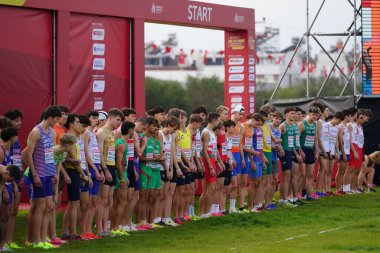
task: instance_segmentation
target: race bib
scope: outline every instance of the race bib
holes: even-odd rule
[[[246,149],[250,149],[252,146],[252,138],[246,137],[245,138],[245,147]]]
[[[14,165],[18,166],[21,170],[22,168],[22,163],[21,154],[14,154],[12,158],[13,164]]]
[[[238,147],[239,146],[240,138],[239,136],[233,136],[232,139],[232,147]]]
[[[94,161],[92,161],[96,164],[100,164],[101,162],[101,156],[100,151],[98,147],[98,146],[94,147],[93,148],[93,153]]]
[[[315,136],[306,136],[305,141],[305,147],[309,147],[310,148],[314,147]]]
[[[49,148],[45,148],[45,164],[54,164],[54,159],[53,148],[51,147]]]
[[[134,143],[128,143],[128,156],[129,160],[131,157],[133,160],[134,156]]]
[[[266,139],[266,141],[268,148],[271,148],[272,141],[271,140],[271,136],[267,136]]]
[[[300,138],[298,134],[296,137],[296,146],[299,147],[300,147]]]
[[[294,136],[288,136],[288,144],[289,148],[293,148],[294,146]]]
[[[186,158],[189,160],[191,159],[191,149],[183,149],[183,152]]]
[[[259,150],[263,149],[263,137],[261,136],[259,137],[257,137],[257,149]]]
[[[109,162],[113,162],[114,164],[115,160],[115,147],[111,146],[109,147],[108,148],[107,157],[107,161]]]
[[[84,170],[85,172],[86,168],[86,161],[85,154],[84,150],[81,150],[80,155],[81,162],[81,166],[82,170]]]
[[[225,155],[227,155],[227,143],[223,143],[222,146],[222,153],[223,157]]]
[[[181,148],[179,147],[177,147],[177,157],[176,155],[177,160],[180,160],[181,158]]]

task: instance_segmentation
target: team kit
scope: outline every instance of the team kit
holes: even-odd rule
[[[241,104],[231,109],[221,105],[213,112],[208,112],[204,106],[198,106],[189,115],[184,110],[173,108],[166,112],[161,106],[149,110],[144,117],[137,118],[133,108],[112,109],[106,111],[90,111],[85,115],[71,114],[66,106],[49,106],[42,114],[40,122],[30,132],[25,147],[21,147],[18,133],[22,126],[23,113],[18,110],[10,110],[0,117],[0,219],[0,251],[9,251],[22,248],[13,239],[22,190],[26,189],[30,203],[30,209],[28,214],[25,247],[53,249],[74,240],[84,241],[119,236],[128,236],[131,232],[180,226],[188,222],[231,214],[257,213],[282,208],[296,208],[326,196],[352,194],[376,191],[373,181],[376,164],[380,163],[380,151],[365,156],[363,125],[373,118],[370,110],[352,108],[330,114],[329,108],[317,100],[306,112],[296,107],[288,107],[281,113],[272,105],[263,105],[258,113],[249,114]],[[61,234],[57,235],[56,224],[58,209],[65,187],[67,191],[67,203],[62,222]],[[335,164],[339,166],[335,178],[335,188],[332,190],[332,175]],[[197,201],[198,211],[194,208]]]

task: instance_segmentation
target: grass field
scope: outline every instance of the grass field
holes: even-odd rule
[[[51,251],[54,252],[140,252],[264,252],[380,252],[380,193],[371,193],[358,195],[349,195],[341,197],[331,197],[312,202],[306,205],[292,209],[280,208],[273,211],[268,211],[260,213],[230,215],[219,218],[214,218],[188,223],[179,227],[161,229],[153,231],[134,232],[128,237],[121,237],[82,242],[73,242]],[[22,212],[20,216],[16,230],[16,242],[23,242],[26,232],[26,213]],[[28,248],[19,252],[36,252]],[[59,214],[59,225],[63,215]]]

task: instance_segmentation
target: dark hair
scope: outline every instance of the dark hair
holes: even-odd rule
[[[350,111],[350,115],[353,116],[359,111],[355,108],[353,107],[352,107],[348,109]]]
[[[218,119],[220,116],[219,114],[215,112],[212,112],[208,114],[207,121],[209,123],[213,122],[213,121]]]
[[[76,118],[79,118],[79,116],[75,114],[69,114],[68,113],[66,122],[64,126],[67,128],[65,129],[70,129],[70,124],[74,123]]]
[[[343,116],[346,117],[351,115],[351,113],[349,109],[344,109],[342,112]]]
[[[282,120],[283,116],[280,112],[277,111],[273,113],[272,116],[272,117],[281,118]]]
[[[132,114],[136,114],[136,111],[134,109],[127,107],[123,107],[121,110],[125,118],[126,117],[127,117]]]
[[[207,115],[207,110],[205,106],[204,105],[200,105],[198,106],[192,110],[191,114],[198,114],[203,113]]]
[[[11,125],[10,121],[7,117],[1,116],[0,117],[0,129],[3,129],[7,127],[11,127]]]
[[[285,107],[284,114],[290,113],[288,112],[294,111],[295,113],[296,109],[295,107],[287,107],[286,109]]]
[[[223,124],[220,122],[217,126],[213,128],[213,132],[214,131],[222,129]]]
[[[181,112],[182,110],[178,108],[171,108],[168,112],[167,116],[169,116],[167,117],[173,116],[177,118],[180,118]]]
[[[60,111],[57,106],[51,106],[47,107],[43,113],[43,120],[45,120],[51,117],[53,118],[57,117],[61,117],[62,115]]]
[[[61,112],[68,113],[69,112],[68,108],[64,105],[58,105],[57,107],[60,111]]]
[[[231,127],[236,126],[236,123],[230,119],[229,119],[227,120],[223,123],[223,124],[225,128],[227,128]]]
[[[297,112],[301,112],[301,114],[303,110],[299,107],[294,107],[296,113]]]
[[[21,111],[17,109],[12,109],[14,110],[10,110],[4,113],[4,116],[11,120],[16,120],[14,119],[21,118],[22,120],[23,116],[23,115]]]
[[[194,123],[192,122],[198,123],[202,123],[203,121],[203,119],[197,114],[192,114],[190,117],[190,123]]]
[[[325,111],[326,107],[323,103],[318,101],[314,101],[310,106],[311,107],[315,107],[319,108],[320,112],[324,113],[323,112]],[[310,110],[309,111],[310,113]]]
[[[148,126],[153,125],[154,124],[159,125],[159,124],[158,120],[151,116],[148,116],[146,119],[146,120],[148,124]]]
[[[259,121],[264,122],[264,118],[262,114],[260,113],[254,113],[253,115],[252,113],[252,117],[255,121]]]
[[[121,126],[121,134],[124,135],[128,134],[128,133],[130,129],[134,129],[135,128],[135,124],[131,122],[127,121],[125,122],[123,122]]]
[[[247,121],[251,119],[252,119],[252,114],[250,113],[245,116],[245,121]]]
[[[16,129],[12,127],[6,127],[8,128],[4,128],[1,132],[1,139],[5,142],[9,141],[12,137],[17,136],[18,133]]]
[[[362,116],[360,115],[365,116],[366,115],[363,109],[358,109],[357,112],[357,117],[355,118],[359,118],[359,116]]]
[[[165,127],[167,127],[167,126],[179,128],[180,124],[180,123],[179,119],[173,116],[171,116],[167,118],[163,121],[162,125]]]
[[[12,177],[16,182],[19,178],[20,180],[21,174],[21,170],[18,166],[14,165],[8,165],[6,168],[6,169],[9,173],[10,177]]]
[[[331,115],[327,116],[325,120],[326,122],[330,122],[333,118],[333,117],[334,116]]]
[[[342,121],[344,120],[345,116],[344,117],[343,112],[339,111],[338,111],[334,114],[334,118],[336,118]]]
[[[372,110],[370,109],[363,109],[364,112],[367,117],[371,119],[373,118]]]
[[[88,117],[83,115],[78,115],[78,117],[80,121],[81,124],[87,127],[88,126],[90,125],[90,121]]]
[[[320,113],[321,112],[319,108],[315,106],[313,106],[309,108],[309,113]]]
[[[92,116],[95,117],[99,117],[99,112],[94,110],[91,110],[87,112],[86,116],[89,118]]]
[[[266,104],[260,107],[260,111],[263,111],[267,113],[268,114],[272,112],[272,113],[276,111],[276,108],[272,105]]]
[[[145,117],[141,117],[137,119],[136,122],[137,123],[143,123],[145,125],[149,124],[148,123]]]
[[[120,116],[121,119],[124,119],[124,115],[123,115],[122,111],[116,108],[113,108],[109,109],[107,113],[109,118],[111,116],[115,117]]]
[[[163,108],[159,106],[155,106],[155,107],[148,111],[147,114],[151,116],[154,116],[155,114],[164,113],[165,113],[165,112],[164,108]]]
[[[265,111],[260,110],[259,113],[261,115],[264,117],[268,117],[268,113]]]

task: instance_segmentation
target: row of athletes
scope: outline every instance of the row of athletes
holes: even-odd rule
[[[17,110],[9,111],[15,114],[2,119],[1,129],[2,149],[0,153],[2,180],[2,222],[1,248],[20,248],[12,239],[20,199],[21,181],[30,195],[31,207],[28,217],[28,232],[26,246],[45,249],[56,248],[70,240],[87,240],[119,235],[128,235],[129,231],[146,230],[163,226],[175,226],[183,224],[184,220],[226,215],[226,199],[229,198],[229,213],[259,212],[276,208],[273,202],[274,192],[281,190],[278,206],[295,207],[309,201],[331,194],[331,174],[333,166],[339,161],[339,169],[336,177],[337,195],[362,191],[364,183],[373,190],[374,165],[380,161],[379,153],[363,156],[364,139],[362,125],[372,117],[370,111],[351,109],[336,113],[329,120],[329,109],[316,101],[305,116],[299,108],[285,108],[285,118],[271,106],[263,106],[259,113],[246,115],[243,106],[233,108],[229,119],[229,108],[220,105],[214,113],[207,113],[206,107],[200,106],[192,111],[188,122],[187,113],[177,108],[170,109],[166,115],[162,107],[156,107],[149,111],[147,117],[136,119],[136,113],[132,108],[111,109],[107,112],[90,111],[87,115],[70,114],[65,106],[51,106],[44,111],[41,122],[29,134],[26,148],[21,152],[17,131],[21,128],[22,113]],[[65,183],[68,191],[68,204],[64,214],[61,239],[56,234],[56,215]],[[203,187],[198,215],[194,209],[194,197],[200,181]],[[319,160],[319,167],[316,193],[313,192],[315,160]],[[282,182],[278,185],[279,159],[282,171]],[[27,166],[26,172],[22,171],[22,160]],[[234,207],[239,192],[239,208]],[[96,235],[92,232],[94,219],[96,226]],[[135,224],[131,221],[134,213],[136,218]],[[248,194],[248,208],[244,206]],[[81,232],[77,235],[77,224]]]

